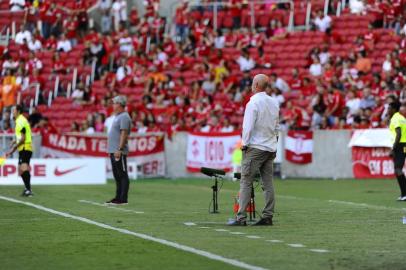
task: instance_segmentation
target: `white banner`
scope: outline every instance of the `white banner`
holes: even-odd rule
[[[106,184],[106,161],[102,158],[71,158],[69,159],[32,159],[30,163],[31,173],[31,183],[34,185],[62,185],[73,184],[77,185],[88,184]],[[18,176],[18,159],[8,159],[3,166],[0,166],[0,185],[23,185],[22,178]]]
[[[391,148],[393,145],[393,137],[389,130],[390,129],[366,129],[364,130],[355,130],[352,136],[348,146],[351,147],[355,146],[364,147],[387,147]]]
[[[102,157],[106,159],[106,170],[108,178],[113,178],[110,159],[106,152],[107,140],[107,136],[95,136],[50,134],[43,137],[41,151],[41,157],[46,158],[85,158]],[[134,134],[129,137],[129,144],[130,152],[127,158],[129,177],[132,179],[165,176],[165,168],[164,139],[163,134],[159,133],[149,133],[151,134],[136,135]]]
[[[128,174],[130,179],[147,178],[156,177],[165,175],[165,158],[163,150],[162,152],[140,156],[127,157]],[[51,148],[45,147],[41,147],[41,155],[51,158],[57,159],[64,158],[82,158],[86,159],[90,156],[85,156],[77,155],[67,152],[63,151],[59,151]],[[105,160],[106,168],[106,177],[110,179],[114,179],[113,178],[111,163],[110,158],[106,157]]]
[[[187,163],[186,165],[189,172],[199,172],[201,167],[206,167],[225,170],[228,171],[232,170],[232,155],[237,143],[241,139],[240,132],[228,133],[205,133],[195,132],[188,134],[187,149]]]

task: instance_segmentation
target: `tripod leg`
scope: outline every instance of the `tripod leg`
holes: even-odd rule
[[[256,217],[256,213],[255,200],[254,187],[252,184],[251,197],[251,207],[253,218],[254,220]]]
[[[215,183],[212,187],[213,194],[212,195],[212,199],[213,209],[211,213],[218,213],[218,181],[216,177],[215,179]]]

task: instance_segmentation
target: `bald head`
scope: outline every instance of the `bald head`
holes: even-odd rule
[[[254,77],[252,85],[252,92],[255,93],[263,91],[265,91],[269,83],[269,77],[263,74],[259,74]]]

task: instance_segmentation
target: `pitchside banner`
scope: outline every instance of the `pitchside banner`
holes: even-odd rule
[[[293,163],[300,164],[307,164],[312,162],[313,144],[313,131],[299,131],[289,130],[285,139],[285,154],[286,160]]]
[[[241,139],[240,132],[226,133],[210,133],[192,132],[188,134],[187,149],[187,161],[186,165],[189,172],[199,172],[201,167],[208,167],[228,171],[232,170],[232,154],[238,141]]]
[[[112,174],[111,163],[107,153],[107,136],[101,136],[67,135],[57,134],[47,134],[42,138],[41,157],[46,158],[98,157],[102,157],[106,159],[106,165],[107,177],[112,178]],[[130,135],[128,141],[130,154],[127,159],[130,178],[145,177],[156,177],[165,175],[164,139],[163,133],[152,133],[151,134],[135,135]]]
[[[389,155],[392,144],[391,138],[392,136],[388,129],[371,129],[367,130],[356,130],[353,134],[349,145],[352,149],[352,161],[354,177],[359,179],[366,178],[390,178],[394,179],[394,165],[392,159]]]
[[[34,185],[50,185],[83,184],[106,184],[106,169],[105,171],[106,162],[104,158],[82,158],[80,159],[32,159],[30,163],[31,173],[31,183]],[[7,159],[4,165],[0,166],[0,185],[22,185],[22,179],[18,175],[18,159]]]

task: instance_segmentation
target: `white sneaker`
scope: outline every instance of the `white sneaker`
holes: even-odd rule
[[[26,197],[32,197],[33,195],[32,191],[28,190],[24,190],[24,191],[21,196]]]
[[[399,197],[398,200],[401,201],[406,201],[406,196],[402,196],[404,197]]]

